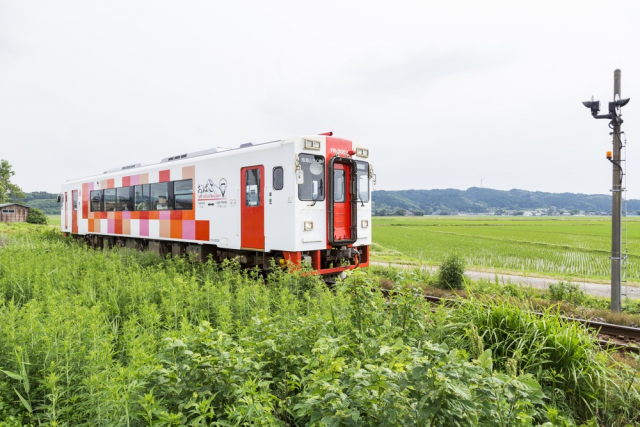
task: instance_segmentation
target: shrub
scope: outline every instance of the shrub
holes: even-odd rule
[[[26,219],[26,222],[32,224],[46,224],[48,223],[48,219],[44,213],[39,209],[35,208],[30,208],[28,215]]]
[[[549,299],[553,301],[562,301],[577,304],[581,304],[585,302],[587,298],[586,294],[578,285],[567,282],[559,282],[558,284],[549,284]]]
[[[464,279],[465,263],[463,259],[457,255],[449,255],[439,267],[437,284],[440,288],[449,289],[463,289]]]

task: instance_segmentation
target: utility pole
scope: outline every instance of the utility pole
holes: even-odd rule
[[[621,216],[622,198],[622,178],[624,174],[621,162],[621,150],[622,146],[620,129],[623,122],[621,118],[621,108],[628,103],[630,99],[621,99],[621,71],[617,68],[614,72],[614,101],[609,103],[609,114],[599,115],[600,101],[587,101],[582,103],[591,110],[592,116],[597,119],[610,119],[610,127],[613,131],[613,148],[612,152],[607,152],[607,158],[612,164],[613,169],[612,186],[612,229],[611,264],[611,312],[621,312],[621,265],[622,261],[621,246],[621,226],[622,220]]]
[[[621,216],[622,180],[621,149],[620,127],[622,120],[614,113],[618,120],[612,120],[613,134],[613,153],[611,161],[613,169],[612,188],[612,216],[611,269],[611,311],[617,313],[621,313]],[[614,102],[620,99],[621,85],[621,71],[617,68],[614,72]],[[613,111],[619,112],[620,108],[616,106]]]

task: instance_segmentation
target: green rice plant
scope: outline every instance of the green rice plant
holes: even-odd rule
[[[373,237],[375,249],[371,257],[388,262],[408,259],[431,265],[438,265],[451,253],[458,253],[470,267],[517,271],[562,278],[597,279],[606,280],[610,272],[610,219],[597,217],[547,218],[462,217],[446,218],[423,217],[415,218],[376,218],[373,222]],[[628,217],[629,255],[627,259],[627,274],[630,281],[640,282],[640,265],[638,255],[640,248],[640,220]]]

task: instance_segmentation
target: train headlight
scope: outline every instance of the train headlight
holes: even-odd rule
[[[361,221],[361,228],[368,228],[369,226],[369,220],[364,219],[362,220]]]
[[[369,150],[364,148],[357,148],[356,153],[357,156],[361,157],[365,157],[365,158],[369,156]]]
[[[305,148],[308,149],[320,150],[320,142],[318,141],[309,140],[305,140]]]
[[[314,227],[313,225],[313,221],[305,221],[304,224],[304,231],[312,231]]]

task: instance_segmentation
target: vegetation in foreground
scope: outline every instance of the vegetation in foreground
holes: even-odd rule
[[[610,273],[610,246],[611,226],[610,219],[591,217],[567,218],[518,218],[475,217],[439,218],[375,218],[373,222],[374,239],[373,254],[376,260],[394,262],[399,259],[433,265],[440,264],[447,255],[454,253],[463,257],[467,265],[473,268],[500,270],[555,277],[567,280],[608,280]],[[628,223],[629,256],[627,262],[627,277],[630,282],[640,282],[640,218],[630,216]]]
[[[636,372],[616,363],[596,346],[593,335],[577,327],[564,325],[552,312],[540,319],[506,303],[483,305],[468,301],[452,309],[439,308],[435,311],[408,285],[414,278],[400,270],[390,278],[394,286],[389,299],[375,289],[380,286],[377,276],[358,270],[330,290],[317,277],[277,270],[265,279],[231,265],[219,266],[166,259],[127,250],[94,251],[63,238],[49,227],[11,225],[0,228],[0,419],[4,425],[178,426],[221,425],[394,425],[573,425],[577,423],[620,425],[640,423],[640,399]]]
[[[382,288],[388,290],[393,289],[393,281],[388,280],[400,274],[407,274],[412,278],[411,285],[421,290],[425,295],[468,298],[470,296],[483,300],[497,298],[508,299],[512,304],[532,306],[538,311],[553,307],[562,315],[640,328],[640,300],[625,298],[622,305],[622,313],[614,313],[610,311],[610,298],[589,295],[577,284],[562,281],[550,284],[548,290],[541,289],[526,285],[499,280],[496,274],[494,281],[483,279],[474,281],[464,275],[464,265],[460,263],[460,258],[454,255],[445,259],[435,275],[421,267],[373,265],[370,269],[373,275],[380,276]],[[454,280],[445,278],[451,276]]]

